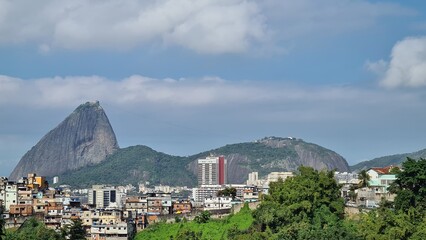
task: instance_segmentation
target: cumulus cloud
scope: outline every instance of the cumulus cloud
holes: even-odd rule
[[[411,12],[397,5],[384,3],[371,3],[367,1],[331,0],[302,0],[298,1],[282,0],[255,1],[249,0],[208,0],[204,1],[182,0],[178,1],[168,0],[141,1],[137,0],[97,1],[73,0],[15,1],[0,0],[0,44],[9,44],[34,43],[42,54],[56,48],[77,49],[129,49],[141,46],[155,46],[159,47],[178,46],[203,54],[241,53],[257,48],[274,49],[280,40],[294,39],[308,34],[315,35],[324,35],[344,30],[348,31],[373,24],[378,17],[392,15],[408,14]]]
[[[75,1],[44,1],[40,2],[14,1],[0,1],[0,42],[5,43],[11,43],[33,41],[39,42],[41,51],[55,47],[71,49],[103,48],[126,49],[145,44],[164,45],[178,45],[202,53],[218,53],[241,52],[257,42],[263,42],[267,37],[267,31],[262,15],[258,10],[256,3],[243,0],[197,1],[187,0],[177,1],[167,0],[145,1],[132,0],[106,1],[89,1],[77,0]]]
[[[390,62],[388,63],[382,60],[375,62],[371,62],[367,63],[368,68],[372,71],[383,75],[380,82],[382,86],[390,88],[403,87],[422,87],[426,86],[426,37],[410,37],[396,43],[392,50]]]

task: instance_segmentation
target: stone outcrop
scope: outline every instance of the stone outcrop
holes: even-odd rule
[[[10,179],[15,180],[27,175],[27,173],[33,172],[43,176],[54,176],[72,170],[78,169],[88,165],[100,163],[109,155],[119,149],[115,134],[103,109],[98,102],[88,102],[81,105],[61,123],[55,128],[48,133],[33,147],[22,158],[11,174]]]

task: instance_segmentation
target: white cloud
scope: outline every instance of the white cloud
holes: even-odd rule
[[[386,71],[389,65],[385,60],[381,59],[381,60],[375,62],[371,61],[368,60],[365,64],[365,66],[367,69],[368,70],[378,75],[378,76],[382,76]]]
[[[43,108],[59,108],[69,106],[73,107],[90,100],[99,100],[108,104],[121,106],[125,105],[136,106],[165,107],[174,106],[180,108],[219,107],[262,105],[293,104],[297,105],[306,104],[330,104],[335,102],[351,104],[355,101],[360,104],[384,103],[388,100],[386,96],[379,92],[347,87],[300,87],[281,84],[252,82],[230,82],[218,77],[210,76],[197,79],[188,79],[184,78],[178,79],[155,79],[138,75],[135,75],[116,81],[97,76],[75,76],[32,79],[20,79],[7,76],[0,76],[0,107],[8,105],[12,103],[22,105]]]
[[[167,0],[145,1],[130,0],[108,1],[89,1],[78,0],[74,1],[44,1],[40,2],[6,1],[0,1],[0,21],[0,43],[6,44],[11,43],[36,41],[42,50],[53,48],[82,49],[95,48],[128,49],[144,44],[165,45],[178,45],[202,53],[229,53],[246,51],[248,47],[267,38],[267,30],[257,6],[254,2],[242,0],[221,0],[197,1],[187,0],[177,1]]]
[[[0,75],[0,143],[9,143],[0,148],[4,154],[0,158],[0,164],[6,168],[0,170],[7,174],[13,166],[7,162],[16,161],[47,132],[54,127],[81,103],[98,99],[106,111],[122,147],[137,144],[144,144],[165,152],[188,155],[214,148],[223,144],[251,140],[269,135],[301,137],[319,144],[324,140],[331,149],[340,152],[338,145],[346,145],[347,151],[363,152],[371,148],[371,143],[395,141],[395,146],[400,146],[401,139],[419,139],[408,144],[413,151],[425,140],[418,133],[425,130],[426,115],[422,110],[426,108],[425,98],[421,91],[386,91],[380,88],[374,89],[334,86],[323,87],[289,86],[282,83],[260,82],[231,82],[219,77],[210,76],[197,79],[157,79],[136,75],[118,80],[112,80],[98,76],[49,77],[37,79],[21,79]],[[385,144],[383,152],[389,151]],[[358,141],[358,147],[354,142]]]
[[[380,82],[382,86],[390,88],[401,87],[422,87],[426,86],[426,37],[410,37],[396,43],[392,50],[390,62],[388,65],[382,60],[376,63],[370,63],[371,68],[374,72],[374,68],[381,66],[381,67],[386,66],[382,71],[383,77]]]
[[[365,27],[375,22],[378,17],[408,14],[412,12],[397,5],[382,3],[371,3],[367,1],[331,0],[302,0],[298,1],[284,0],[255,1],[249,0],[208,0],[204,1],[184,0],[166,0],[144,1],[133,0],[97,1],[76,0],[72,1],[59,0],[29,1],[18,0],[14,1],[0,0],[0,45],[34,43],[42,54],[57,48],[76,49],[130,49],[141,46],[155,46],[159,47],[180,46],[202,54],[242,53],[254,49],[279,49],[276,45],[283,40],[294,39],[308,35],[317,36],[342,31],[351,31],[355,28]]]

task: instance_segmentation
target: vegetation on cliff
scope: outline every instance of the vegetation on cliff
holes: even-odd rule
[[[173,156],[155,151],[149,147],[143,146],[134,146],[121,149],[110,156],[102,163],[85,167],[75,171],[69,172],[61,177],[61,184],[70,184],[74,186],[86,187],[95,184],[105,184],[120,185],[131,184],[136,185],[140,182],[144,183],[148,181],[152,184],[191,186],[196,182],[196,176],[184,167],[188,164],[189,158]]]
[[[196,160],[211,155],[224,155],[228,162],[228,171],[233,173],[228,175],[228,182],[235,183],[242,183],[246,181],[248,174],[253,171],[257,171],[261,177],[273,171],[295,171],[301,165],[305,165],[319,168],[332,169],[339,167],[346,169],[347,163],[343,158],[331,151],[316,145],[299,140],[294,140],[278,138],[268,138],[267,142],[261,141],[233,144],[187,157],[174,156],[159,152],[145,146],[135,146],[121,149],[117,151],[100,164],[94,164],[60,175],[60,183],[75,186],[86,187],[95,184],[135,184],[149,182],[153,184],[159,184],[177,186],[195,186],[197,182]],[[322,158],[301,156],[306,153],[311,156],[323,156]],[[282,145],[273,146],[272,142]]]
[[[188,186],[195,186],[197,182],[196,176],[197,172],[196,160],[211,155],[224,155],[228,163],[228,171],[233,173],[228,175],[228,182],[235,183],[242,183],[246,181],[249,172],[256,171],[262,177],[273,171],[295,171],[301,165],[311,166],[318,169],[347,169],[347,163],[340,155],[314,144],[305,142],[299,139],[277,138],[265,138],[259,141],[233,144],[187,157],[174,156],[159,152],[145,146],[135,146],[121,149],[117,151],[100,164],[93,164],[77,170],[68,172],[60,177],[61,184],[70,184],[74,186],[89,186],[93,184],[133,184],[149,182],[153,184]]]

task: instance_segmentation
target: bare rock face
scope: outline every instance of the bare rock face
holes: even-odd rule
[[[109,155],[119,148],[114,132],[104,111],[98,102],[88,102],[81,105],[61,123],[55,128],[48,133],[30,150],[24,155],[9,177],[12,180],[16,180],[33,172],[43,176],[54,176],[72,170],[78,169],[88,165],[100,163]]]

